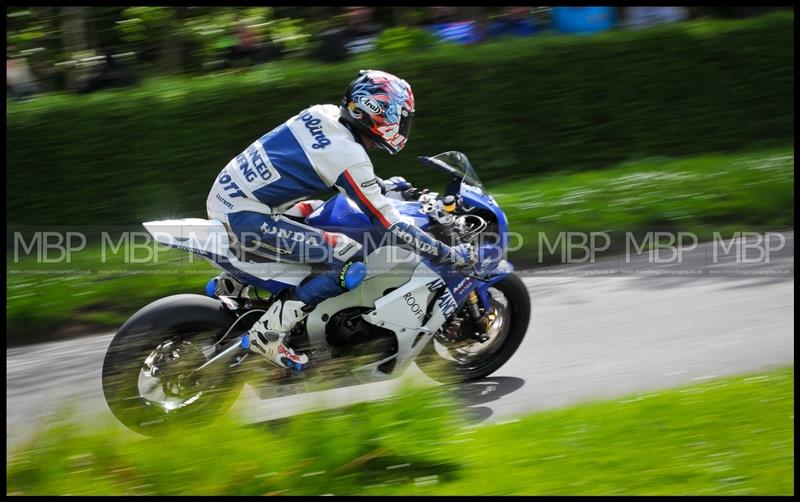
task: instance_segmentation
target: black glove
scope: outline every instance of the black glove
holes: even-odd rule
[[[415,201],[419,199],[423,195],[430,193],[430,189],[420,189],[413,186],[401,192],[402,197],[407,201],[411,200]]]

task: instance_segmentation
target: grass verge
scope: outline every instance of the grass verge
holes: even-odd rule
[[[118,429],[65,422],[43,431],[10,457],[7,469],[7,493],[27,495],[100,494],[228,495],[251,494],[321,495],[468,494],[483,495],[676,494],[793,494],[794,440],[793,367],[720,380],[540,413],[504,423],[477,426],[466,423],[447,388],[407,388],[393,399],[300,416],[276,425],[243,427],[228,417],[208,429],[189,429],[158,440],[141,440],[118,434]]]
[[[538,262],[538,242],[534,236],[545,233],[552,243],[557,232],[606,232],[616,234],[654,229],[693,232],[702,240],[710,240],[717,231],[727,240],[737,231],[763,231],[793,227],[794,183],[794,154],[792,149],[776,149],[737,155],[709,155],[679,159],[654,158],[623,164],[612,169],[520,179],[514,182],[487,186],[508,215],[512,231],[519,232],[530,242],[513,256],[519,261]]]
[[[647,159],[597,171],[522,178],[512,183],[492,184],[487,172],[484,181],[508,215],[512,231],[521,233],[526,244],[510,257],[517,266],[537,264],[539,231],[554,243],[556,233],[571,231],[616,233],[655,228],[695,232],[702,239],[710,238],[715,230],[729,240],[735,231],[759,231],[781,229],[793,226],[793,149],[785,148],[738,155],[713,155],[680,159]],[[160,253],[157,262],[133,263],[126,257],[127,247],[108,254],[102,263],[99,246],[90,247],[72,255],[72,263],[44,264],[24,255],[16,264],[10,251],[7,257],[7,323],[8,343],[14,345],[93,330],[114,329],[146,303],[167,295],[187,292],[202,293],[205,283],[216,272],[204,259],[192,259],[183,251],[171,250]],[[144,249],[130,256],[142,261],[150,250]]]

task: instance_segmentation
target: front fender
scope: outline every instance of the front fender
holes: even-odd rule
[[[478,296],[480,304],[484,309],[488,309],[490,306],[490,296],[488,290],[491,286],[503,279],[514,272],[514,266],[508,261],[503,258],[492,270],[487,280],[481,282],[476,286],[475,290]]]

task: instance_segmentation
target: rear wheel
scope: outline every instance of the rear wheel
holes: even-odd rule
[[[235,318],[218,310],[200,312],[191,320],[181,320],[179,315],[170,320],[169,310],[163,312],[163,327],[140,330],[133,326],[124,326],[113,340],[107,352],[103,367],[103,390],[110,409],[117,418],[130,429],[152,437],[174,426],[197,426],[206,425],[225,412],[237,398],[244,381],[236,375],[235,367],[226,364],[220,374],[201,376],[193,374],[194,370],[220,352],[224,344],[233,340],[233,334],[229,334],[224,343],[218,343]],[[215,309],[210,303],[207,308]]]
[[[530,318],[530,298],[526,286],[518,276],[511,274],[500,281],[490,288],[491,304],[489,309],[490,323],[485,331],[489,337],[488,341],[482,343],[472,338],[456,341],[450,339],[438,333],[416,358],[417,364],[426,375],[442,383],[455,383],[481,379],[495,372],[513,356],[526,334]],[[470,329],[466,325],[461,329]]]

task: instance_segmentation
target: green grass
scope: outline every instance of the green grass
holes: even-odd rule
[[[7,330],[11,342],[18,342],[21,337],[34,337],[38,341],[51,337],[89,330],[116,328],[137,310],[149,302],[168,295],[188,292],[203,293],[205,284],[216,272],[206,260],[178,250],[164,250],[155,261],[148,263],[131,263],[125,259],[124,251],[107,254],[103,263],[99,246],[90,246],[71,255],[71,263],[37,263],[35,257],[21,257],[19,263],[14,263],[12,253],[7,258]],[[137,256],[146,257],[148,252],[143,250]]]
[[[545,233],[552,244],[556,233],[569,231],[621,233],[648,230],[688,231],[696,233],[701,240],[711,239],[714,232],[719,232],[727,241],[735,231],[762,231],[788,228],[794,225],[794,154],[792,149],[776,149],[737,155],[709,155],[679,159],[657,158],[627,163],[611,169],[522,179],[509,183],[487,186],[508,215],[512,231],[518,232],[533,243],[516,254],[515,259],[531,262],[538,261],[538,233]]]
[[[553,243],[555,233],[565,231],[602,231],[614,233],[652,228],[697,232],[701,239],[711,238],[713,231],[719,231],[728,240],[734,231],[758,231],[782,229],[793,226],[793,205],[794,157],[792,148],[785,148],[738,155],[712,155],[679,159],[647,159],[597,171],[522,178],[512,183],[493,184],[490,173],[482,173],[487,187],[508,214],[511,230],[522,234],[527,245],[510,256],[516,266],[536,264],[538,249],[537,232],[544,232]],[[72,264],[38,264],[30,257],[22,257],[19,263],[13,263],[13,252],[7,256],[7,332],[12,343],[90,330],[113,329],[146,303],[170,294],[189,292],[202,293],[205,283],[216,272],[205,260],[198,258],[191,263],[186,252],[173,250],[160,253],[158,263],[134,264],[125,262],[123,250],[109,256],[105,264],[101,263],[99,248],[90,246],[74,255]],[[135,256],[141,259],[147,256],[148,250],[141,250]],[[89,271],[93,273],[78,274],[74,271]]]
[[[231,495],[248,494],[323,495],[470,494],[529,495],[552,494],[654,495],[793,494],[794,442],[793,367],[739,377],[719,379],[672,390],[644,393],[626,398],[534,414],[504,423],[476,426],[465,421],[446,389],[409,387],[390,400],[303,415],[272,426],[241,427],[230,417],[207,429],[188,429],[159,440],[140,440],[110,427],[63,422],[43,431],[11,456],[7,468],[7,493],[28,495],[99,494]]]

